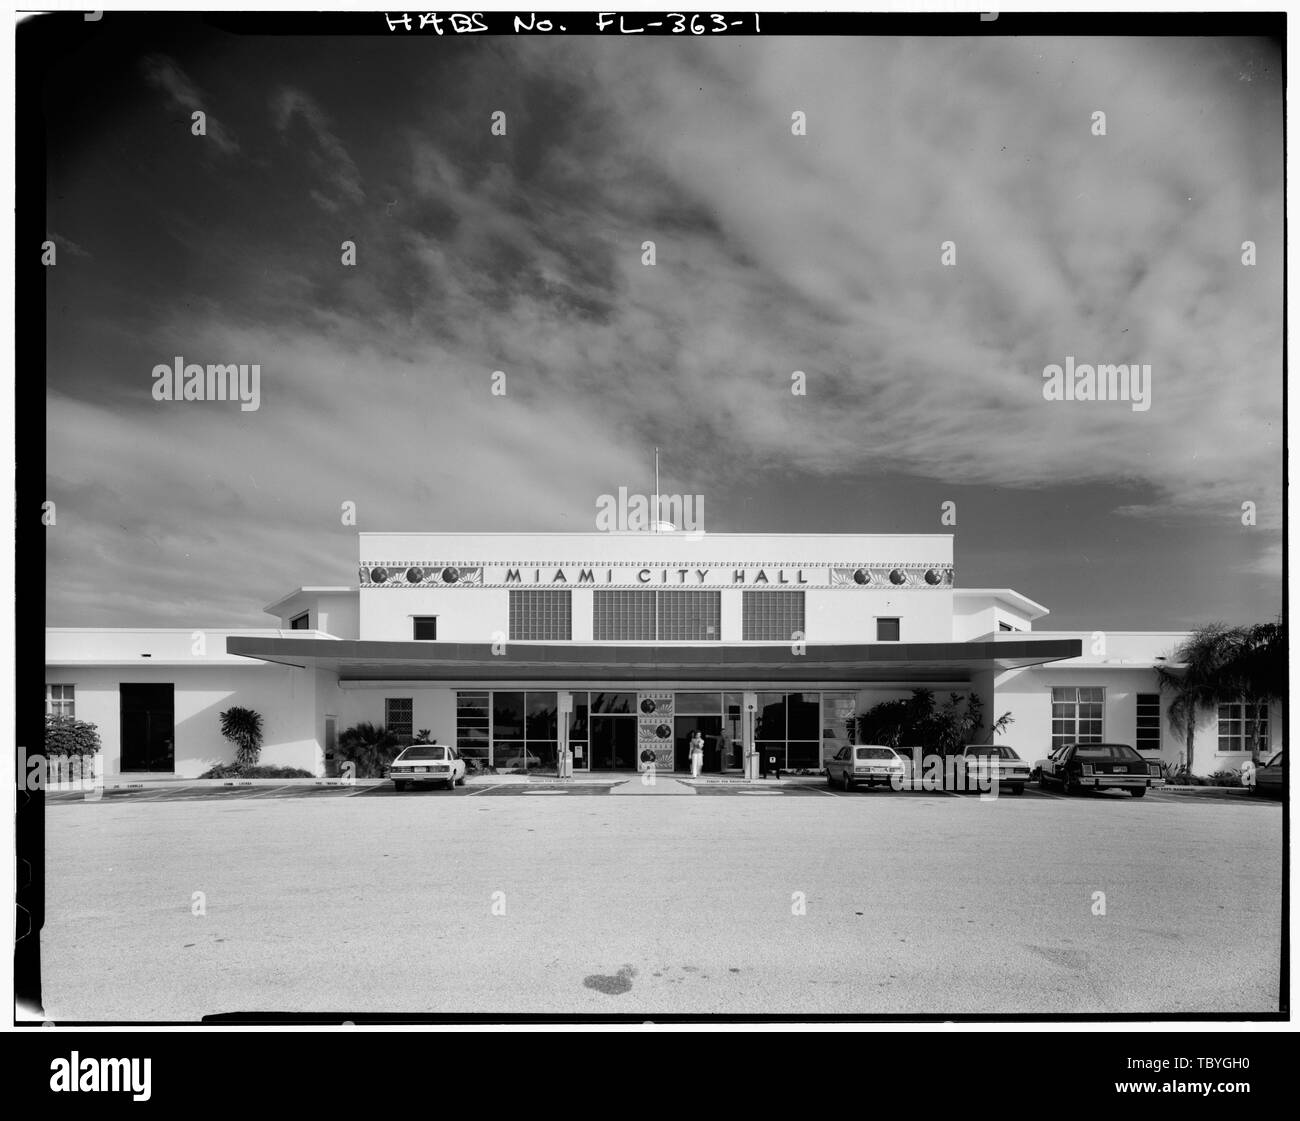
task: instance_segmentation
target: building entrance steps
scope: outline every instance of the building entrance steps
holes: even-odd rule
[[[613,795],[695,795],[696,791],[685,783],[676,779],[657,774],[652,776],[646,776],[643,782],[642,775],[637,775],[612,788],[609,793]]]

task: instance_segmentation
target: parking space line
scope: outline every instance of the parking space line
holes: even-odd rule
[[[164,788],[152,794],[138,793],[133,795],[129,793],[127,798],[132,801],[148,801],[164,799],[170,796],[181,794],[185,791],[193,789],[189,784],[184,786],[169,788]]]
[[[249,800],[253,799],[270,796],[284,790],[293,788],[292,784],[283,785],[272,787],[262,793],[248,795]]]

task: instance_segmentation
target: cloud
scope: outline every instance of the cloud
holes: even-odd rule
[[[206,136],[224,155],[234,155],[240,152],[240,146],[226,128],[213,116],[211,99],[197,87],[176,62],[166,55],[152,54],[142,59],[141,66],[146,80],[152,85],[166,93],[171,107],[183,110],[189,117],[196,111],[203,111],[206,119]]]
[[[358,204],[364,201],[365,195],[358,170],[342,141],[331,129],[329,120],[312,97],[300,90],[286,87],[276,92],[272,100],[273,123],[278,132],[285,133],[296,120],[301,120],[306,126],[317,148],[309,157],[314,168],[329,181],[337,195],[347,202]],[[338,209],[339,202],[317,190],[312,190],[309,195],[326,211],[332,213]]]
[[[257,413],[151,402],[147,361],[57,372],[50,402],[50,489],[75,511],[48,547],[63,622],[193,618],[199,600],[251,623],[249,597],[264,603],[296,583],[350,581],[356,540],[338,519],[340,502],[357,501],[362,529],[591,529],[598,494],[650,489],[650,448],[664,446],[680,491],[705,492],[713,530],[735,496],[770,474],[832,483],[888,477],[1019,491],[1093,484],[1140,497],[1109,512],[1158,524],[1221,525],[1258,503],[1261,577],[1271,578],[1281,505],[1281,99],[1268,47],[1184,40],[1040,40],[532,41],[450,53],[432,88],[394,62],[393,86],[348,117],[343,106],[366,88],[311,84],[286,61],[293,83],[248,94],[269,107],[270,188],[259,183],[256,233],[239,213],[215,232],[195,213],[168,226],[191,272],[234,279],[148,307],[131,333],[161,361],[260,362],[263,406]],[[1042,369],[1072,354],[1078,361],[1151,364],[1152,409],[1043,400]],[[347,209],[362,266],[341,268],[329,218]],[[490,137],[486,109],[508,109],[509,136]],[[96,387],[91,400],[60,394],[59,381]],[[1106,110],[1107,136],[1091,135],[1091,113]],[[1257,266],[1241,265],[1241,242],[1259,246]],[[508,395],[491,394],[493,370],[507,373]],[[957,266],[942,266],[942,242],[956,242]],[[807,373],[807,395],[790,393],[794,370]],[[794,110],[807,113],[807,136],[790,131]],[[386,126],[364,136],[354,123],[371,116]],[[366,182],[387,205],[365,211]],[[656,264],[642,265],[643,242],[655,242]],[[437,106],[403,116],[394,104]]]
[[[56,245],[60,249],[71,256],[83,258],[90,258],[92,254],[76,243],[51,230],[50,238]]]

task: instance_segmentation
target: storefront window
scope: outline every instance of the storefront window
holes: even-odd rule
[[[558,735],[557,714],[557,694],[553,692],[527,692],[526,697],[527,708],[526,739],[530,741],[537,740],[556,740]]]
[[[755,738],[759,748],[769,754],[777,753],[783,769],[818,769],[821,765],[821,698],[819,693],[760,693],[757,698],[758,706]]]
[[[721,713],[721,693],[689,693],[677,692],[675,696],[675,712],[680,715],[717,715]]]
[[[797,769],[819,769],[821,765],[820,746],[817,741],[790,741],[787,746],[787,767],[792,770]]]
[[[819,694],[813,693],[806,694],[795,693],[787,695],[787,739],[793,740],[816,741],[819,737],[819,715],[820,711]]]
[[[786,737],[785,714],[785,695],[778,693],[760,693],[757,698],[758,708],[756,727],[756,740],[761,741],[784,741]]]
[[[615,693],[591,692],[590,710],[592,714],[632,714],[636,712],[636,693]]]
[[[499,773],[556,766],[558,754],[558,716],[557,693],[553,691],[505,691],[492,693],[492,764]],[[575,699],[575,717],[578,697],[583,701],[583,718],[585,722],[586,694],[576,694]]]
[[[486,766],[489,756],[491,715],[490,696],[488,692],[457,691],[457,719],[456,746],[462,757],[479,761]]]
[[[493,737],[496,742],[522,740],[524,736],[524,694],[520,692],[493,692],[492,697],[493,721]]]

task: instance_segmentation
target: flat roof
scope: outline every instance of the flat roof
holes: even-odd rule
[[[502,653],[494,653],[494,644],[481,644],[231,636],[227,640],[228,653],[265,661],[337,672],[341,681],[402,680],[437,682],[522,679],[553,682],[618,681],[650,683],[687,677],[739,683],[760,682],[764,679],[858,683],[967,679],[973,672],[1021,668],[1080,656],[1082,639],[1024,639],[1020,641],[806,645],[804,654],[795,655],[789,645],[665,646],[507,643]]]
[[[336,593],[347,593],[360,591],[358,586],[301,586],[262,608],[264,612],[274,614],[278,608],[305,594]]]

